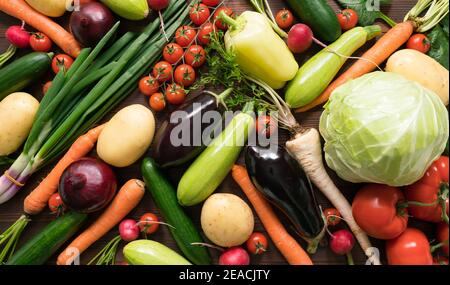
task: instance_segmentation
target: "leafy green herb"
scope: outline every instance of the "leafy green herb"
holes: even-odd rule
[[[435,26],[431,32],[427,35],[431,43],[431,48],[427,55],[433,58],[437,61],[443,66],[447,69],[449,69],[449,40],[448,19],[449,21],[448,14],[439,24]]]
[[[373,6],[376,1],[370,0],[336,0],[343,8],[350,8],[356,11],[358,15],[360,25],[365,26],[371,25],[378,19],[382,19],[392,27],[396,25],[396,22],[386,15],[380,11],[379,7]],[[390,4],[393,0],[379,0],[380,5],[386,5]]]

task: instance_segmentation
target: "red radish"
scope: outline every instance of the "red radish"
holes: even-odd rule
[[[128,242],[136,240],[139,236],[140,230],[135,220],[131,219],[124,219],[119,225],[119,230],[120,236],[123,240]]]
[[[352,233],[347,230],[338,230],[332,234],[330,241],[330,247],[333,252],[340,255],[345,255],[350,252],[353,248],[355,243],[355,240],[352,234]]]
[[[147,0],[148,3],[150,8],[157,11],[164,9],[168,6],[169,2],[169,0]]]
[[[250,259],[249,255],[246,250],[240,247],[232,247],[222,253],[219,259],[219,265],[249,265],[250,263]]]
[[[309,49],[312,44],[313,40],[313,33],[312,31],[307,25],[303,24],[297,24],[293,26],[292,27],[288,33],[288,37],[287,41],[289,49],[294,53],[301,53]]]
[[[6,37],[10,43],[19,48],[25,48],[29,47],[30,35],[23,27],[19,26],[10,26],[6,31]]]

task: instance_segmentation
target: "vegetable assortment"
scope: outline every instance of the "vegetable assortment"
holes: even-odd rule
[[[0,265],[44,265],[58,251],[56,265],[84,264],[84,256],[111,232],[115,235],[85,264],[92,265],[254,265],[258,256],[278,252],[290,265],[313,265],[315,252],[327,250],[350,265],[361,262],[352,256],[361,249],[370,264],[409,265],[448,264],[449,195],[448,188],[449,95],[448,50],[448,0],[416,0],[399,24],[378,9],[369,9],[370,0],[335,0],[344,10],[333,10],[332,0],[286,0],[282,10],[273,11],[269,0],[247,0],[256,11],[234,11],[232,0],[109,0],[73,2],[62,0],[0,0],[0,10],[18,21],[5,31],[10,45],[0,57],[0,163],[3,174],[0,178],[0,204],[9,202],[20,191],[25,191],[28,179],[45,166],[58,161],[23,201],[23,213],[8,229],[0,229]],[[318,128],[306,127],[292,112],[305,112],[324,103]],[[55,219],[30,237],[24,237],[35,216],[47,210]],[[116,107],[138,88],[147,104],[129,104],[120,110]],[[341,190],[347,185],[333,178],[330,171],[349,183],[362,183],[352,196],[344,196]],[[118,18],[148,23],[128,31]],[[433,232],[422,232],[413,221],[432,223]],[[25,92],[37,85],[44,95],[35,97]],[[122,169],[133,169],[133,178],[123,182]],[[174,243],[161,240],[161,230],[167,230]],[[369,237],[384,241],[383,248],[374,248]],[[64,14],[68,20],[68,31],[57,23]],[[378,18],[390,27],[384,35]],[[378,5],[395,5],[394,1],[380,0]],[[117,251],[123,251],[123,261],[116,261]],[[315,199],[319,190],[328,201]],[[356,53],[365,46],[366,53]]]

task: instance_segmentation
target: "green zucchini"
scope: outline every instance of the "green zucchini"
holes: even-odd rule
[[[223,132],[211,142],[209,146],[201,153],[184,174],[179,183],[177,191],[178,200],[181,205],[188,206],[192,206],[200,203],[210,196],[217,188],[227,176],[238,157],[248,137],[249,132],[254,128],[254,120],[252,116],[247,114],[244,106],[244,112],[240,113],[233,118]]]
[[[123,252],[125,259],[132,265],[192,265],[191,263],[177,253],[171,249],[160,243],[150,240],[137,240],[129,243],[124,247]]]
[[[178,246],[186,257],[192,262],[197,265],[207,265],[211,264],[211,259],[206,248],[196,245],[192,245],[192,243],[199,243],[203,242],[202,238],[191,219],[187,216],[183,209],[178,203],[176,193],[173,187],[162,174],[152,159],[148,158],[143,160],[141,169],[146,186],[160,210],[165,221],[175,228],[169,227],[169,228]]]
[[[35,80],[38,79],[45,74],[51,65],[53,54],[54,53],[33,52],[14,61],[0,70],[0,102],[5,97],[13,92],[20,91]]]
[[[293,12],[306,24],[312,29],[316,37],[324,41],[329,42],[334,42],[341,34],[341,28],[338,20],[336,14],[327,2],[326,0],[287,0],[288,5],[292,8]]]
[[[292,108],[296,108],[304,106],[310,103],[322,93],[331,82],[347,60],[347,57],[351,56],[354,52],[365,44],[369,40],[381,34],[381,28],[377,25],[365,27],[357,27],[350,30],[345,33],[336,41],[318,53],[301,66],[294,79],[290,81],[286,91],[285,99],[287,104]],[[335,54],[331,50],[336,52]]]
[[[75,212],[68,212],[50,223],[40,232],[25,244],[8,260],[7,265],[42,265],[77,231],[86,219],[88,215]]]

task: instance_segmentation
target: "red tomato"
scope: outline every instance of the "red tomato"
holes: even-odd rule
[[[268,242],[266,236],[263,234],[258,232],[254,232],[247,241],[246,243],[247,249],[250,253],[257,255],[261,254],[267,251],[268,246]]]
[[[193,67],[197,68],[201,66],[205,63],[206,59],[206,53],[204,49],[199,45],[193,45],[188,48],[188,49],[185,54],[185,62]]]
[[[195,39],[197,33],[196,33],[195,29],[189,26],[182,26],[177,29],[175,36],[175,41],[182,47],[186,47],[193,43]]]
[[[402,206],[400,204],[405,201],[404,195],[399,189],[385,185],[375,184],[368,184],[358,191],[353,201],[352,208],[352,212],[356,222],[369,236],[380,239],[392,239],[397,237],[407,229],[408,218],[408,212],[406,208],[406,205]]]
[[[181,104],[185,101],[186,95],[186,93],[184,89],[179,85],[175,83],[173,83],[168,86],[165,94],[168,102],[172,104],[177,105]]]
[[[337,15],[337,17],[341,27],[344,31],[354,28],[357,25],[358,21],[358,16],[356,12],[352,9],[346,9],[342,11]]]
[[[152,109],[157,112],[161,111],[164,109],[165,109],[166,104],[165,99],[163,94],[159,92],[152,94],[149,100],[149,104]]]
[[[228,25],[224,23],[219,19],[217,19],[219,15],[220,15],[222,11],[227,15],[231,17],[235,16],[233,10],[227,7],[221,7],[217,9],[216,10],[213,16],[213,20],[217,28],[221,29],[222,30],[226,30],[228,29]]]
[[[45,83],[42,90],[44,95],[47,93],[50,88],[52,84],[52,81],[49,81]]]
[[[275,120],[272,120],[270,116],[262,115],[264,116],[258,116],[256,124],[256,132],[260,134],[262,136],[269,137],[276,132],[277,128],[277,126]]]
[[[340,223],[342,218],[340,213],[337,209],[333,208],[327,208],[323,210],[323,213],[327,221],[327,226],[335,226]]]
[[[433,265],[433,259],[430,250],[430,245],[427,238],[424,233],[417,229],[413,228],[407,228],[401,235],[394,239],[386,241],[386,253],[389,266],[390,265]]]
[[[52,42],[49,37],[42,33],[38,32],[37,33],[33,33],[30,38],[30,45],[33,50],[39,52],[49,52],[52,46]]]
[[[292,12],[286,9],[281,9],[283,10],[278,11],[276,15],[276,22],[279,27],[283,29],[288,29],[293,25],[294,19]]]
[[[171,64],[174,64],[178,62],[182,58],[184,53],[183,48],[179,45],[175,43],[168,43],[163,50],[163,58],[168,62]]]
[[[198,40],[201,44],[205,45],[209,44],[211,40],[210,39],[211,33],[215,33],[216,31],[216,26],[211,23],[205,23],[200,29],[198,33]]]
[[[154,65],[153,71],[152,73],[154,78],[156,78],[160,83],[165,82],[171,79],[172,79],[172,77],[173,69],[171,64],[165,61],[161,61]]]
[[[62,66],[64,66],[66,71],[70,68],[73,63],[73,59],[68,55],[64,54],[59,54],[55,56],[52,61],[52,70],[57,74]]]
[[[433,265],[449,265],[449,261],[448,258],[442,256],[438,256],[438,257],[433,258]]]
[[[159,220],[157,216],[155,214],[151,213],[146,213],[141,216],[141,217],[139,221],[139,226],[142,232],[143,232],[148,235],[155,233],[158,230],[159,226]]]
[[[203,3],[208,6],[217,6],[220,2],[220,0],[202,0],[202,4]]]
[[[196,77],[195,69],[194,71],[193,67],[187,64],[183,64],[178,66],[175,70],[174,76],[175,82],[184,87],[188,87],[192,85],[195,81]]]
[[[405,187],[405,194],[409,204],[409,211],[411,215],[418,219],[430,222],[439,222],[443,220],[444,216],[448,219],[448,212],[449,202],[448,196],[449,174],[449,158],[446,156],[442,156],[432,164],[422,178],[412,185]],[[431,206],[418,206],[412,205],[413,202],[417,202],[427,204],[436,204]]]
[[[146,76],[142,78],[139,83],[139,89],[142,94],[149,96],[157,92],[160,86],[159,82],[152,76]]]
[[[437,225],[437,231],[436,235],[439,242],[439,243],[443,243],[442,250],[447,257],[449,256],[449,225],[444,222],[442,222]]]
[[[431,47],[431,43],[429,39],[423,34],[416,34],[412,36],[411,36],[407,43],[407,48],[409,49],[413,49],[423,53],[427,53],[430,49]]]
[[[50,198],[48,201],[48,206],[51,212],[54,213],[60,214],[65,210],[65,206],[59,193],[54,193]]]
[[[195,25],[200,26],[206,22],[209,19],[210,15],[210,11],[208,7],[204,4],[196,4],[191,8],[190,13],[190,18],[191,20]]]

